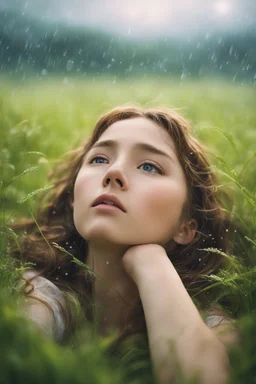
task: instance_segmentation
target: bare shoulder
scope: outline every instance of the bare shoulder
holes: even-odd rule
[[[22,307],[22,309],[34,323],[38,327],[48,336],[59,343],[63,337],[64,329],[65,328],[64,313],[66,305],[64,297],[60,289],[52,282],[44,277],[39,275],[38,271],[32,270],[24,272],[20,283],[20,287],[24,294],[24,301]]]
[[[219,310],[211,310],[206,315],[205,322],[208,327],[212,329],[212,330],[222,343],[229,348],[233,346],[241,343],[241,337],[235,319],[230,318],[227,314]]]

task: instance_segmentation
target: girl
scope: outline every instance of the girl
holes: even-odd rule
[[[201,275],[215,273],[224,266],[224,258],[219,254],[202,250],[211,247],[226,251],[226,232],[229,222],[220,205],[214,176],[200,144],[191,134],[189,124],[174,111],[167,109],[144,109],[136,107],[120,107],[110,111],[99,120],[90,138],[86,143],[69,154],[50,176],[55,187],[43,197],[36,218],[16,224],[16,229],[27,231],[21,242],[22,260],[34,263],[35,268],[24,273],[26,301],[25,310],[38,327],[57,342],[64,342],[77,327],[76,315],[78,303],[83,310],[87,322],[96,321],[98,334],[105,336],[116,330],[118,334],[118,345],[130,336],[147,331],[150,353],[156,378],[159,383],[166,383],[175,378],[176,372],[170,342],[175,347],[176,357],[186,377],[192,377],[196,372],[202,384],[227,383],[229,365],[227,348],[236,341],[236,334],[227,318],[213,310],[205,317],[200,315],[199,309],[204,309],[209,302],[202,294],[197,308],[189,295],[199,292],[207,284]],[[72,256],[87,265],[86,269],[73,260]],[[19,251],[14,249],[14,257],[19,258]],[[229,327],[229,333],[219,332]]]

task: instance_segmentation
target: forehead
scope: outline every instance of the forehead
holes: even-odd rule
[[[99,140],[108,140],[112,139],[120,142],[126,144],[131,144],[138,142],[145,142],[152,145],[157,145],[166,150],[166,151],[171,150],[175,152],[175,147],[174,143],[172,139],[164,127],[161,126],[149,119],[141,117],[134,118],[118,121],[109,126],[106,130],[101,136]]]

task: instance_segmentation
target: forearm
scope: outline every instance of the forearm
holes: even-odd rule
[[[157,260],[163,265],[153,268],[145,269],[137,276],[140,295],[144,310],[147,326],[151,356],[157,379],[161,383],[169,383],[171,378],[175,378],[177,365],[175,359],[176,357],[185,377],[192,377],[197,370],[200,378],[200,383],[207,384],[222,384],[226,383],[228,375],[228,357],[224,347],[214,334],[204,323],[198,311],[186,290],[179,276],[167,257]],[[175,349],[173,355],[172,345]]]

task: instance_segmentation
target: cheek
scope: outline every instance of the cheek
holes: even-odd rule
[[[182,210],[186,199],[186,188],[182,186],[177,183],[169,183],[167,184],[158,185],[148,190],[145,196],[144,202],[143,206],[144,206],[147,213],[148,219],[150,215],[155,223],[159,222],[163,225],[171,225],[178,221],[181,215]]]
[[[84,199],[89,195],[89,190],[90,192],[93,183],[93,179],[92,175],[88,175],[78,174],[77,178],[75,182],[74,189],[74,204],[76,204],[81,198]]]

